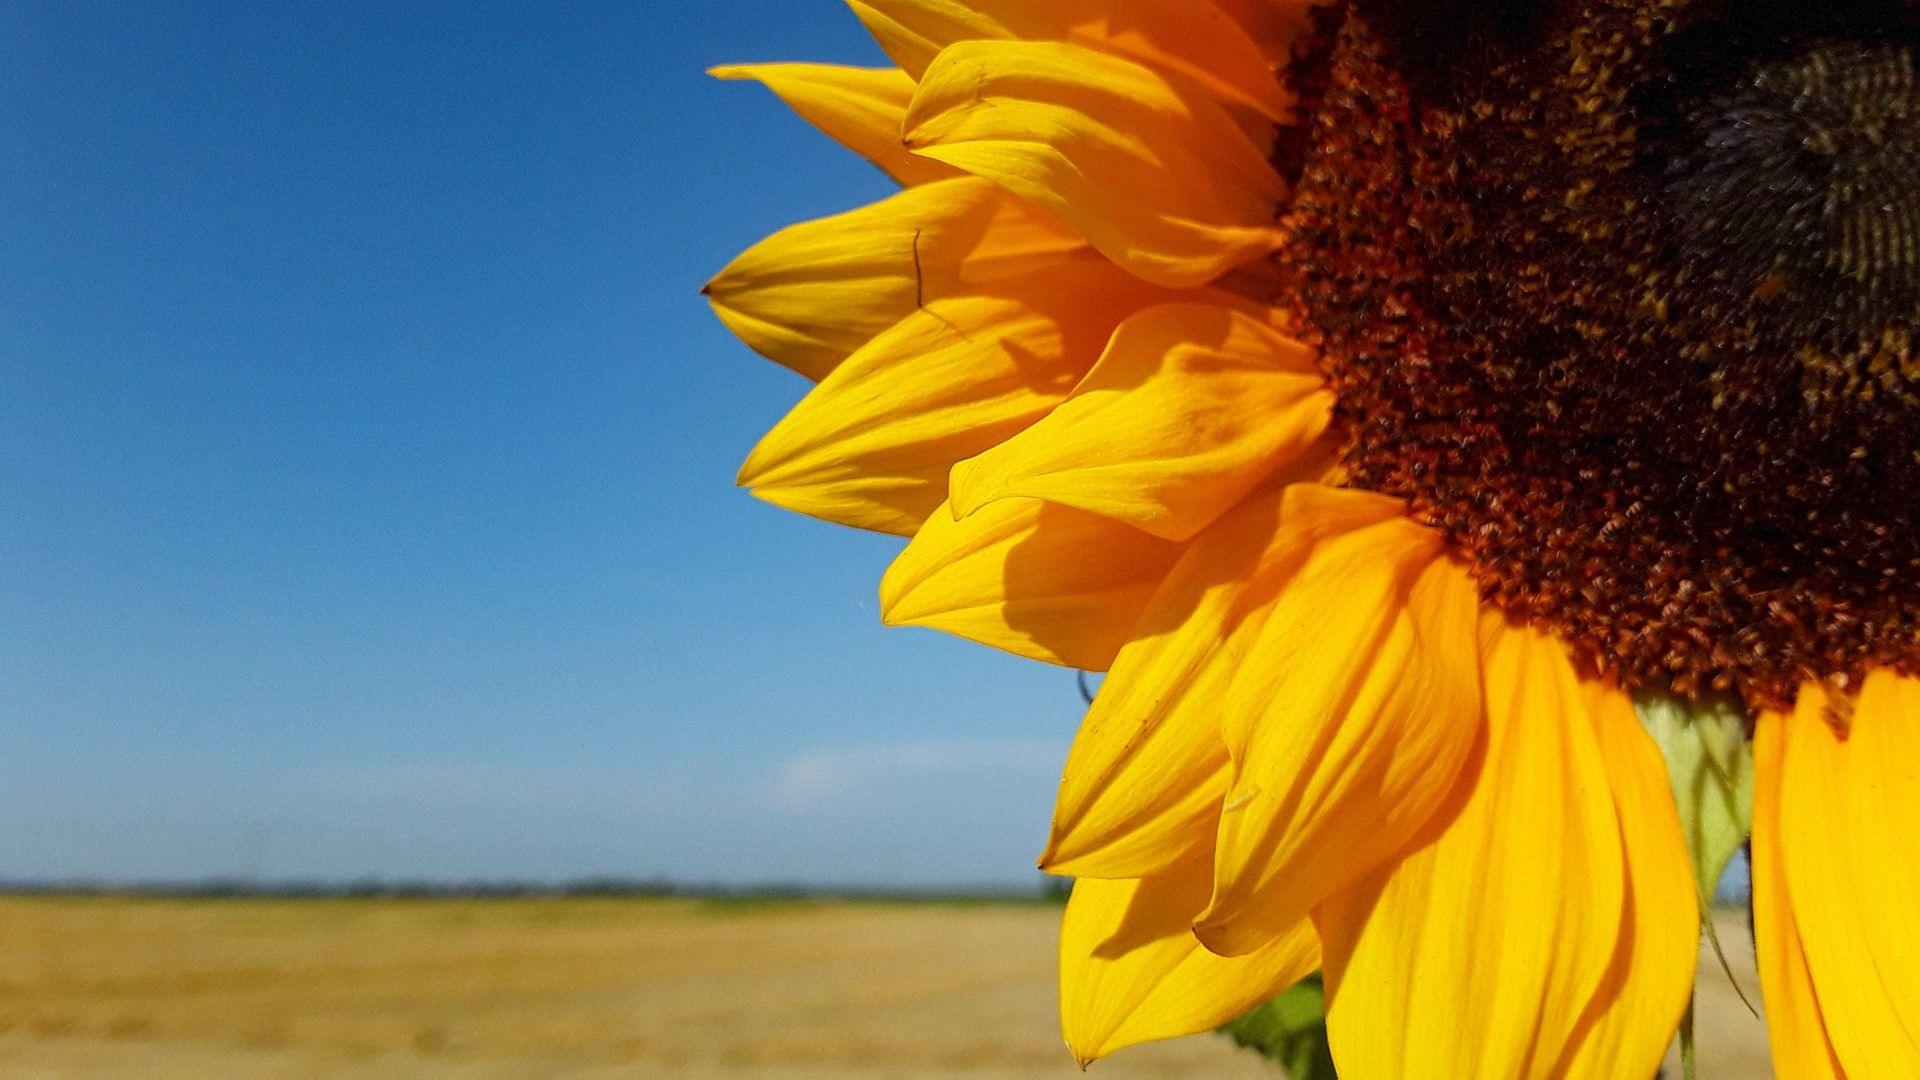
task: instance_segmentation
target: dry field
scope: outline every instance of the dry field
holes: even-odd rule
[[[411,901],[12,899],[0,906],[0,1077],[278,1078],[331,1077],[518,1078],[578,1077],[1075,1077],[1052,1018],[1051,959],[1056,909],[1040,906],[721,905],[639,900]],[[1711,1080],[1765,1077],[1763,1034],[1713,967],[1702,998],[1702,1076]],[[1093,1067],[1091,1077],[1276,1077],[1276,1072],[1211,1035],[1128,1051]],[[1727,918],[1723,935],[1746,987],[1753,981],[1743,926]]]

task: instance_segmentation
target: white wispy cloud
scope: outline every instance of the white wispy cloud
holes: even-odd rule
[[[774,808],[798,814],[859,804],[913,797],[915,791],[948,790],[971,781],[997,787],[1010,783],[1027,785],[1037,777],[1057,776],[1066,748],[1057,741],[984,740],[980,741],[923,741],[810,750],[789,758],[776,772],[768,797]]]

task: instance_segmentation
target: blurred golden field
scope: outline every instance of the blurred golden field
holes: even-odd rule
[[[1079,1075],[1058,1040],[1051,999],[1056,908],[1038,904],[719,903],[636,899],[417,900],[147,899],[0,897],[0,1077],[513,1077],[1071,1077]],[[1765,1077],[1763,1033],[1711,963],[1702,998],[1702,1076],[1709,1079]],[[1127,1051],[1092,1067],[1091,1077],[1275,1077],[1274,1069],[1211,1035]],[[1722,937],[1749,989],[1753,973],[1742,920],[1723,918]]]

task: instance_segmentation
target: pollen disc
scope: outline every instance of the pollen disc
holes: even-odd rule
[[[1356,0],[1321,12],[1318,33],[1291,73],[1307,107],[1280,166],[1298,179],[1284,219],[1296,240],[1275,258],[1292,305],[1324,353],[1352,484],[1409,498],[1417,514],[1445,532],[1490,599],[1518,616],[1546,623],[1634,686],[1738,690],[1756,704],[1784,704],[1808,678],[1843,682],[1881,664],[1920,673],[1920,161],[1920,26],[1907,3],[1843,2],[1833,11],[1702,1],[1408,4]]]

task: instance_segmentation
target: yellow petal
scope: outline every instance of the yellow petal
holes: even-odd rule
[[[1187,540],[1281,468],[1312,450],[1330,421],[1333,397],[1316,365],[1313,349],[1279,334],[1251,316],[1216,305],[1193,303],[1159,306],[1136,314],[1119,326],[1098,363],[1058,408],[1030,429],[955,467],[951,479],[955,512],[969,514],[990,500],[1013,496],[1042,498],[1109,516],[1168,539]]]
[[[1690,999],[1699,947],[1700,919],[1686,846],[1661,752],[1638,720],[1630,697],[1614,687],[1589,679],[1584,694],[1618,815],[1626,866],[1625,898],[1619,937],[1612,962],[1581,1023],[1581,1041],[1550,1075],[1574,1077],[1654,1077]]]
[[[1228,955],[1244,952],[1278,929],[1305,918],[1316,904],[1405,850],[1451,794],[1483,726],[1476,642],[1479,595],[1468,574],[1443,556],[1440,534],[1401,515],[1347,533],[1321,538],[1303,550],[1303,563],[1283,588],[1257,640],[1246,651],[1222,712],[1225,737],[1236,764],[1220,827],[1214,897],[1195,930],[1207,947]],[[1283,529],[1310,511],[1290,509]]]
[[[1784,1080],[1842,1080],[1846,1075],[1832,1046],[1791,902],[1783,864],[1781,779],[1786,727],[1802,719],[1767,710],[1757,720],[1753,744],[1755,776],[1751,855],[1751,893],[1758,969],[1775,1073]],[[1802,707],[1824,702],[1816,688],[1802,690]],[[1807,718],[1817,723],[1824,721],[1817,715]]]
[[[1081,1065],[1128,1045],[1207,1031],[1242,1014],[1312,972],[1319,964],[1318,945],[1310,924],[1304,922],[1275,937],[1247,957],[1221,958],[1205,951],[1193,937],[1188,924],[1207,897],[1209,870],[1204,855],[1142,880],[1078,880],[1063,919],[1060,950],[1060,991],[1063,1034]]]
[[[738,256],[703,289],[722,321],[756,351],[817,381],[854,351],[925,304],[1044,269],[1070,253],[1086,250],[1085,242],[1044,213],[988,181],[965,176],[913,188],[861,209],[783,229]]]
[[[1115,326],[1133,311],[1168,297],[1094,256],[1065,261],[1043,273],[998,283],[981,293],[930,302],[864,346],[833,370],[748,456],[739,480],[770,503],[855,527],[910,534],[945,500],[951,465],[1017,433],[1053,409],[1091,365]]]
[[[880,591],[882,616],[887,624],[928,626],[1036,660],[1101,671],[1111,663],[1179,554],[1180,547],[1100,516],[1035,500],[1007,500],[984,513],[957,522],[949,512],[934,512],[884,576]]]
[[[851,6],[890,57],[917,78],[922,75],[941,49],[964,40],[1064,41],[1104,51],[1192,79],[1220,99],[1251,109],[1270,121],[1286,119],[1289,99],[1272,70],[1272,65],[1241,24],[1210,4],[1177,0],[906,0],[853,0]]]
[[[902,122],[915,85],[913,79],[896,68],[864,68],[812,63],[774,63],[716,66],[708,74],[721,79],[750,79],[759,81],[815,128],[867,159],[904,185],[913,185],[956,175],[953,168],[913,155],[902,143]]]
[[[918,82],[937,54],[958,41],[1004,39],[1014,36],[970,0],[847,0],[847,4],[889,58]]]
[[[1920,681],[1878,670],[1866,678],[1844,735],[1824,719],[1825,695],[1813,688],[1803,691],[1794,714],[1783,722],[1784,747],[1779,758],[1778,852],[1792,912],[1831,1042],[1847,1074],[1861,1077],[1920,1076],[1920,849],[1913,832],[1920,819]]]
[[[1280,494],[1257,494],[1196,538],[1166,579],[1118,655],[1078,733],[1066,763],[1043,867],[1051,872],[1084,877],[1141,877],[1204,851],[1209,858],[1227,780],[1228,757],[1217,723],[1229,679],[1245,652],[1244,640],[1259,630],[1278,584],[1273,562],[1283,554],[1273,543],[1280,526]]]
[[[1066,43],[965,41],[945,49],[927,71],[906,118],[907,141],[916,151],[989,179],[1047,208],[1109,257],[1146,279],[1172,286],[1198,285],[1272,250],[1281,240],[1272,218],[1284,185],[1267,160],[1272,140],[1256,141],[1226,111],[1185,79],[1101,52]]]
[[[1463,776],[1456,802],[1438,820],[1436,836],[1349,894],[1328,900],[1317,916],[1329,985],[1329,1030],[1335,1062],[1345,1080],[1399,1080],[1552,1077],[1614,955],[1623,904],[1622,836],[1593,727],[1584,714],[1580,684],[1561,645],[1533,630],[1509,627],[1495,614],[1482,632],[1487,735],[1479,765]]]

